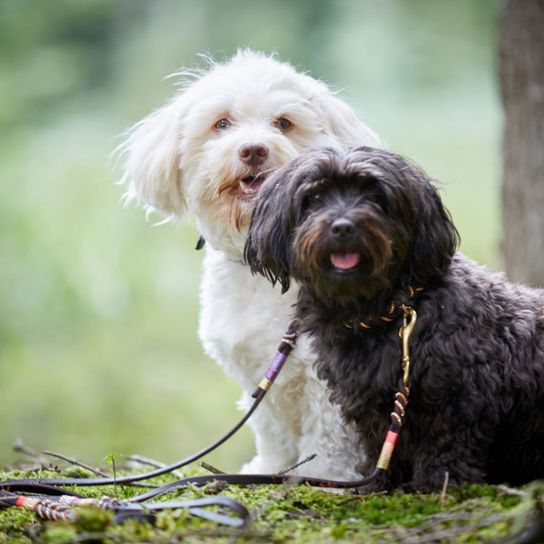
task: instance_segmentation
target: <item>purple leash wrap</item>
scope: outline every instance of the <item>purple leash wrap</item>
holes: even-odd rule
[[[268,391],[279,374],[288,358],[291,351],[295,348],[297,336],[296,328],[292,325],[288,332],[283,336],[282,341],[263,378],[259,384],[252,397],[255,398],[267,391]]]
[[[276,355],[270,364],[266,373],[265,378],[272,382],[276,379],[288,357],[288,356],[283,353],[278,351]]]

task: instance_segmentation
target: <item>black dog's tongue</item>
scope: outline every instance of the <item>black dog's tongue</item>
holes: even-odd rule
[[[330,257],[332,264],[337,268],[341,270],[349,270],[355,268],[359,264],[360,260],[360,253],[332,253]]]

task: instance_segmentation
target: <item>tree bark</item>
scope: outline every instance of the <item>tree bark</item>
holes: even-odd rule
[[[535,286],[544,286],[544,0],[505,0],[503,9],[500,32],[500,80],[505,119],[503,139],[503,177],[502,181],[503,227],[502,250],[506,272],[511,279]]]

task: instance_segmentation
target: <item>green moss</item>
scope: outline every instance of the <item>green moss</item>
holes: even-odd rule
[[[32,513],[12,508],[0,510],[0,544],[42,542],[59,544],[79,539],[116,543],[154,542],[159,544],[187,541],[195,544],[213,542],[259,543],[263,542],[332,543],[355,541],[373,543],[397,542],[417,537],[436,538],[436,542],[457,542],[467,544],[498,540],[532,522],[536,507],[542,507],[544,482],[524,488],[522,496],[502,493],[499,487],[480,485],[467,485],[449,489],[446,498],[436,494],[403,494],[359,496],[343,493],[334,493],[304,486],[252,486],[243,488],[231,486],[219,491],[214,485],[203,488],[190,487],[170,494],[159,499],[200,497],[219,493],[243,503],[251,511],[251,524],[243,529],[222,526],[193,516],[186,510],[165,511],[158,514],[154,524],[131,520],[115,525],[112,513],[94,509],[79,509],[72,523],[43,522]],[[91,497],[112,496],[116,490],[121,498],[128,498],[145,490],[119,486],[106,488],[92,487],[78,488],[78,492]],[[158,484],[173,481],[169,475],[157,479]],[[21,476],[15,472],[0,475],[5,478]]]
[[[104,531],[112,524],[114,516],[112,512],[107,511],[97,508],[77,508],[75,511],[75,518],[73,524],[80,531],[95,533]]]
[[[64,476],[70,478],[92,478],[97,476],[94,474],[89,470],[82,467],[76,466],[69,466],[63,473]]]
[[[47,523],[41,540],[47,544],[64,544],[75,541],[78,533],[75,527],[62,523]]]
[[[5,509],[0,509],[0,544],[9,543],[26,544],[32,541],[31,537],[41,532],[42,528],[42,524],[33,513],[16,508],[9,508]]]

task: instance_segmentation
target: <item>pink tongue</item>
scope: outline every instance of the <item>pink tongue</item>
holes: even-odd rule
[[[348,270],[353,268],[357,266],[360,260],[360,253],[349,253],[345,254],[337,253],[332,253],[330,257],[333,265],[337,268],[343,270]]]

